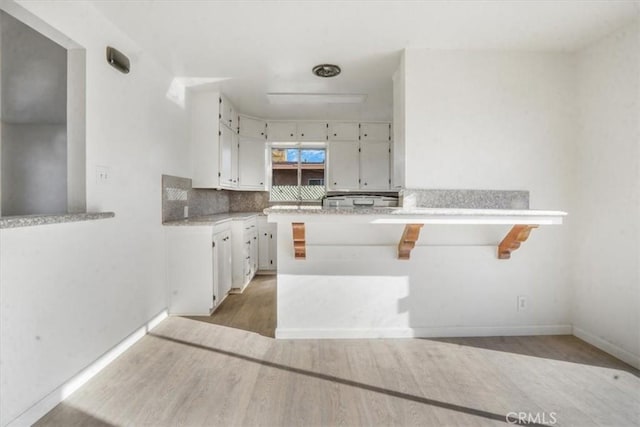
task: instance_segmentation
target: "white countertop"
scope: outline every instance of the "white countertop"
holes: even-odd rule
[[[168,221],[164,222],[163,225],[168,226],[214,226],[226,222],[236,220],[244,220],[264,214],[261,212],[226,212],[228,213],[223,213],[199,216],[178,220]]]
[[[358,222],[388,224],[404,224],[411,223],[434,224],[561,224],[563,218],[568,213],[561,211],[535,210],[493,209],[426,208],[403,208],[399,207],[367,208],[324,208],[320,206],[274,206],[264,211],[272,222],[291,220],[295,216],[301,222],[331,222],[339,218],[340,222]]]

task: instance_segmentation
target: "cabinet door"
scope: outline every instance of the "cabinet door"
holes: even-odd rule
[[[249,190],[265,190],[266,174],[266,144],[264,140],[248,138],[240,136],[239,141],[238,167],[239,171],[239,188]]]
[[[270,257],[269,251],[270,245],[270,235],[269,231],[267,227],[260,229],[258,237],[258,270],[269,270],[270,264],[269,265]]]
[[[269,224],[270,228],[269,241],[269,266],[268,270],[277,270],[277,224],[273,223]]]
[[[361,189],[366,190],[388,190],[390,186],[389,179],[390,179],[389,168],[390,163],[389,142],[367,142],[360,144],[361,153],[360,154],[360,175]]]
[[[359,132],[358,123],[329,123],[329,132],[328,137],[329,141],[351,141],[358,140]]]
[[[226,126],[222,125],[220,128],[220,180],[221,186],[228,188],[232,186],[232,157],[233,135],[232,131]]]
[[[266,216],[262,215],[257,217],[258,239],[258,270],[268,270],[270,265],[269,263],[270,259],[269,253],[270,241],[270,233],[272,224],[268,223]]]
[[[219,118],[222,124],[227,126],[234,130],[234,132],[237,127],[237,118],[234,118],[235,114],[235,110],[228,99],[224,96],[222,94],[219,98]]]
[[[268,140],[276,142],[295,141],[297,140],[297,127],[295,122],[268,122],[267,127],[267,132]]]
[[[223,239],[222,233],[213,234],[213,288],[214,302],[213,307],[217,306],[221,303],[224,298],[222,291],[220,278],[221,278],[220,270],[221,266],[221,255],[222,237]]]
[[[253,277],[257,271],[258,269],[258,235],[257,230],[256,232],[254,228],[254,232],[252,233],[251,248],[251,270],[252,272],[251,277]]]
[[[359,145],[358,141],[343,141],[341,142],[330,142],[329,145],[327,166],[329,179],[327,187],[332,190],[350,190],[359,188],[358,182],[359,176]]]
[[[390,141],[390,123],[361,123],[360,126],[360,141]]]
[[[244,116],[239,116],[239,135],[241,136],[254,138],[261,139],[265,140],[266,128],[266,123],[265,121],[252,118]]]
[[[231,150],[231,168],[232,188],[237,188],[239,179],[238,161],[239,151],[239,138],[236,133],[232,133],[231,137],[232,141]]]
[[[327,123],[309,122],[302,122],[297,124],[298,136],[300,141],[327,141]]]
[[[232,261],[231,236],[229,231],[226,231],[220,234],[220,242],[221,242],[218,253],[219,256],[218,261],[219,266],[218,271],[218,279],[219,283],[218,287],[220,294],[220,302],[227,295],[232,286]]]

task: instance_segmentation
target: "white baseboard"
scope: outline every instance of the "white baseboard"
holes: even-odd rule
[[[283,328],[276,328],[275,335],[276,339],[348,339],[371,338],[409,338],[413,337],[411,328],[395,328],[373,329],[305,329]]]
[[[144,325],[132,333],[77,374],[61,385],[25,411],[7,425],[7,427],[27,427],[32,425],[39,419],[64,400],[98,373],[129,348],[148,333],[152,329],[168,316],[167,310],[165,309],[151,319]]]
[[[276,339],[351,339],[374,338],[424,338],[504,336],[549,335],[569,335],[573,332],[571,325],[541,325],[539,326],[498,326],[476,327],[445,327],[423,328],[388,328],[366,329],[311,329],[277,328],[275,333]]]
[[[608,341],[582,329],[574,326],[573,329],[573,335],[590,344],[606,352],[640,370],[640,356],[632,353]]]

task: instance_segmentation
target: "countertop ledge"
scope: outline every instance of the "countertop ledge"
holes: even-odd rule
[[[513,209],[471,209],[449,208],[411,208],[391,207],[369,208],[322,208],[296,207],[288,206],[267,208],[264,212],[268,215],[269,222],[301,222],[305,223],[318,222],[366,223],[375,224],[448,224],[471,225],[543,225],[562,224],[566,212],[545,210]]]
[[[275,206],[264,210],[264,214],[281,214],[285,215],[296,214],[339,215],[394,215],[457,216],[566,216],[568,213],[561,211],[541,210],[519,209],[471,209],[449,208],[427,208],[417,207],[413,208],[391,207],[363,208],[325,208],[317,206],[308,207],[302,206]]]
[[[80,213],[60,214],[38,215],[10,216],[4,217],[0,217],[0,229],[17,228],[45,225],[64,223],[98,220],[116,217],[114,212],[97,212],[95,213]]]
[[[236,220],[244,220],[261,215],[265,215],[261,212],[231,212],[227,213],[223,213],[199,216],[178,220],[166,221],[162,224],[165,226],[214,226],[226,222]]]

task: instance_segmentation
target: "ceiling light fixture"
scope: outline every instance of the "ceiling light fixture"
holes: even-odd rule
[[[341,69],[339,66],[332,64],[321,64],[313,67],[312,71],[314,75],[325,78],[334,77],[341,73]]]

